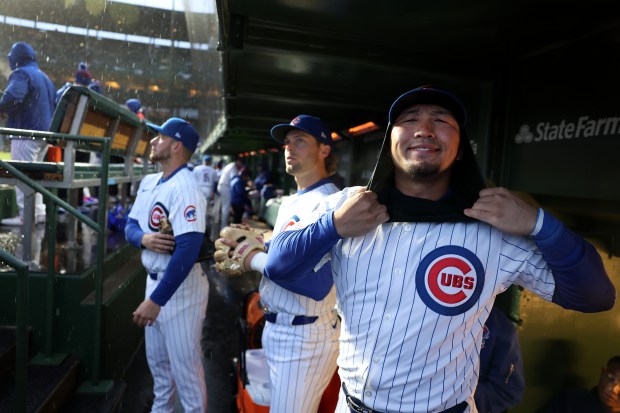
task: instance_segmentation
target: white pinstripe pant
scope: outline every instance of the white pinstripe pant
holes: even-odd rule
[[[336,362],[338,354],[338,340],[340,324],[333,313],[321,317],[315,323],[306,325],[296,326],[277,324],[267,322],[263,332],[262,341],[270,370],[271,394],[271,400],[270,413],[316,413],[322,396],[336,369]]]
[[[199,265],[195,265],[187,277],[161,311],[153,326],[145,328],[145,339],[147,359],[154,382],[154,401],[151,412],[156,413],[173,413],[176,392],[177,390],[185,413],[205,413],[207,404],[207,394],[200,341],[202,329],[207,307],[209,286],[207,277],[203,273]],[[159,283],[147,277],[147,298]]]
[[[28,139],[17,139],[13,138],[11,141],[11,159],[34,162],[42,162],[47,152],[48,143],[42,140]],[[35,216],[46,216],[46,209],[41,193],[35,193]],[[24,202],[24,194],[20,189],[16,187],[16,201],[19,211],[19,215],[23,216]]]

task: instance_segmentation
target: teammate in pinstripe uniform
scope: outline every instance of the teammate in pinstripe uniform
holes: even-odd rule
[[[484,323],[490,312],[496,295],[515,283],[562,307],[585,312],[604,311],[614,306],[615,290],[594,247],[567,229],[548,212],[532,207],[504,188],[485,188],[465,131],[465,108],[452,93],[430,87],[422,87],[403,94],[392,105],[385,139],[369,190],[350,188],[327,198],[309,223],[296,230],[284,232],[273,238],[264,273],[274,277],[306,271],[326,256],[331,259],[342,326],[340,338],[339,374],[344,383],[336,412],[476,412],[473,395],[478,378],[479,355]]]
[[[263,277],[259,289],[267,323],[262,336],[262,342],[270,369],[271,397],[270,413],[313,413],[317,411],[321,398],[335,371],[338,352],[339,321],[335,311],[335,291],[331,275],[331,266],[327,264],[295,279],[291,282]],[[272,137],[285,146],[286,172],[295,177],[298,191],[284,200],[279,209],[273,232],[274,235],[297,227],[300,221],[312,214],[323,198],[338,191],[328,175],[333,174],[331,131],[319,118],[300,114],[288,124],[275,125],[271,130]],[[253,269],[262,273],[268,253],[251,253],[246,259]]]
[[[209,223],[209,204],[213,197],[213,191],[215,184],[216,186],[217,173],[212,166],[212,158],[209,154],[203,157],[203,164],[197,166],[191,171],[207,201],[206,216],[207,226]]]
[[[147,359],[154,381],[154,401],[151,412],[173,412],[177,389],[184,412],[205,412],[207,404],[207,395],[200,346],[202,326],[206,311],[209,285],[200,265],[196,263],[206,226],[206,201],[186,164],[197,146],[199,135],[189,123],[179,118],[171,118],[161,126],[148,124],[160,133],[151,142],[151,160],[160,164],[163,172],[143,177],[125,231],[127,240],[134,246],[142,249],[142,262],[147,271],[145,299],[133,313],[133,322],[140,326],[145,326],[145,340]],[[165,217],[172,225],[173,235],[160,233],[160,224]]]

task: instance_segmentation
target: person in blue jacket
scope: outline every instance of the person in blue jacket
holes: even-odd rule
[[[8,83],[0,100],[0,113],[8,115],[6,127],[21,129],[47,131],[51,123],[54,110],[54,86],[48,77],[38,66],[35,51],[32,46],[24,42],[16,42],[12,47],[8,55],[9,64],[12,71],[9,76]],[[42,161],[47,152],[47,142],[43,140],[15,137],[11,137],[11,159],[34,162]],[[19,216],[2,219],[2,225],[23,225],[24,193],[16,187],[16,198],[19,211]],[[35,195],[35,223],[45,223],[45,206],[39,193]]]
[[[242,168],[236,176],[231,179],[231,205],[233,209],[233,223],[241,223],[244,215],[250,215],[252,212],[251,202],[245,189],[250,179],[249,171],[245,168]]]
[[[517,332],[511,320],[498,308],[494,306],[483,328],[480,356],[480,365],[479,380],[474,396],[475,403],[479,413],[500,413],[520,402],[523,396],[525,385],[521,351]]]

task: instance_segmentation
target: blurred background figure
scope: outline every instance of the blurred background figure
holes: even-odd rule
[[[502,310],[494,306],[483,328],[483,335],[480,356],[480,362],[479,381],[474,396],[475,403],[479,413],[501,413],[516,405],[522,400],[525,389],[524,371],[519,340],[515,326]]]
[[[101,94],[103,93],[102,89],[102,85],[100,81],[96,79],[92,79],[89,85],[88,84],[89,89]]]
[[[538,411],[542,413],[613,413],[620,412],[620,354],[609,359],[605,367],[601,369],[598,385],[590,389],[582,388],[565,390],[552,399],[548,406]]]
[[[57,105],[64,92],[71,86],[74,85],[89,87],[91,83],[92,79],[91,73],[88,69],[88,65],[84,62],[80,62],[78,65],[78,69],[74,72],[74,82],[66,82],[61,88],[57,90],[56,94],[55,103]]]
[[[232,222],[238,224],[252,216],[252,205],[248,193],[248,185],[251,185],[251,179],[249,171],[246,167],[242,167],[237,175],[231,179],[230,194],[230,201],[233,211],[233,218]]]
[[[237,176],[243,165],[241,158],[236,158],[234,161],[229,163],[223,168],[218,182],[217,191],[220,197],[221,206],[220,223],[220,229],[228,226],[231,204],[231,182],[234,177]]]
[[[8,55],[9,65],[12,71],[9,76],[7,85],[0,101],[0,113],[8,117],[6,126],[12,128],[47,131],[50,126],[55,106],[54,101],[54,86],[46,74],[40,70],[36,60],[35,50],[26,42],[16,42],[12,47]],[[11,159],[35,162],[39,162],[43,160],[47,152],[47,142],[43,140],[31,139],[22,139],[18,137],[11,137]],[[16,187],[16,197],[19,213],[16,217],[2,219],[2,225],[23,225],[24,193]],[[35,223],[45,223],[46,211],[41,194],[35,194]]]
[[[141,119],[145,119],[145,118],[140,100],[133,98],[135,99],[129,99],[125,102],[125,106],[134,113]]]
[[[214,197],[213,193],[214,191],[214,185],[217,181],[217,174],[212,165],[212,157],[208,155],[203,157],[203,163],[195,167],[192,172],[201,190],[207,201],[206,221],[208,226],[210,222],[209,210],[211,210],[210,205]]]

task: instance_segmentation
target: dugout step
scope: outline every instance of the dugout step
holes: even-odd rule
[[[77,384],[79,361],[75,356],[69,356],[60,364],[56,366],[52,366],[32,365],[28,366],[27,387],[26,412],[54,412],[65,411],[63,405],[71,394],[75,391]],[[0,412],[13,412],[15,392],[15,385],[14,380],[10,380],[0,388]]]

